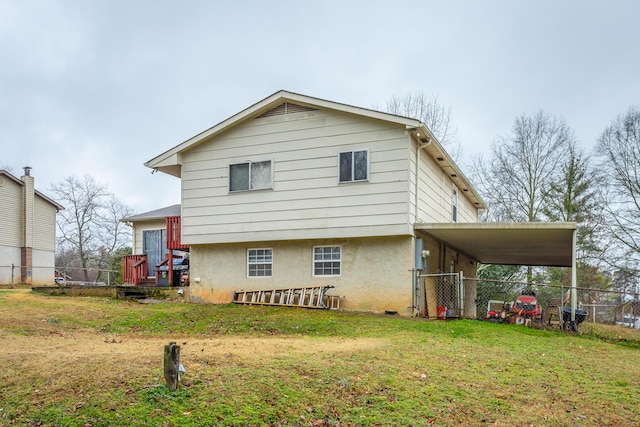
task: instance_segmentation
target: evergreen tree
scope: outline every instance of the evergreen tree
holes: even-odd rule
[[[588,157],[572,143],[569,148],[569,154],[562,166],[562,172],[558,181],[551,184],[548,193],[547,202],[543,209],[544,214],[549,221],[574,222],[578,223],[577,238],[577,259],[581,261],[597,258],[601,251],[598,245],[598,234],[602,220],[602,213],[603,205],[597,187],[597,177]]]

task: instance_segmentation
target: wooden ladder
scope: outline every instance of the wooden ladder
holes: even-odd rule
[[[297,307],[310,308],[335,309],[339,309],[339,297],[336,295],[327,295],[326,292],[335,286],[317,286],[313,287],[305,287],[262,290],[243,290],[235,291],[232,302],[240,304],[246,304],[267,305]]]

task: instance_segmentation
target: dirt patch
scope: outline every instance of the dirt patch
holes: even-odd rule
[[[248,359],[262,359],[270,357],[278,357],[283,354],[306,354],[350,352],[371,350],[379,346],[386,340],[368,338],[346,339],[341,338],[331,342],[304,337],[266,337],[262,338],[246,337],[187,338],[182,340],[174,337],[159,338],[139,337],[124,335],[99,334],[87,332],[52,334],[48,336],[9,336],[0,334],[0,338],[10,340],[11,345],[5,348],[3,357],[33,358],[39,360],[81,359],[87,357],[96,357],[102,355],[116,356],[120,360],[148,360],[150,355],[155,355],[162,359],[164,345],[172,341],[181,346],[181,354],[185,360],[190,356],[200,357],[230,355]]]
[[[193,338],[181,339],[174,337],[157,338],[122,335],[99,334],[84,332],[53,334],[46,336],[20,336],[0,334],[0,342],[11,343],[5,347],[0,363],[9,368],[4,374],[6,385],[27,380],[35,385],[34,398],[40,395],[50,399],[58,394],[76,393],[81,396],[85,391],[111,385],[117,387],[127,384],[130,378],[138,378],[151,385],[162,382],[163,349],[171,341],[176,341],[181,348],[181,363],[185,366],[188,376],[196,377],[204,370],[208,370],[220,364],[227,367],[231,364],[268,364],[272,361],[301,354],[322,353],[328,356],[370,350],[381,345],[385,340],[373,339],[338,339],[334,341],[318,340],[303,337],[273,338],[235,337]]]

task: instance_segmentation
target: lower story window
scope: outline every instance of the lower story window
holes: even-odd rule
[[[319,246],[313,248],[313,276],[337,276],[341,275],[341,246]]]
[[[271,277],[273,268],[273,256],[272,249],[248,249],[247,254],[247,273],[248,277]]]

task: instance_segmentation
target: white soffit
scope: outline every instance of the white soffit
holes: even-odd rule
[[[473,223],[415,224],[414,228],[419,238],[421,233],[431,236],[468,255],[483,264],[526,265],[535,266],[548,266],[571,267],[573,252],[573,233],[578,224],[572,222],[562,223]]]

